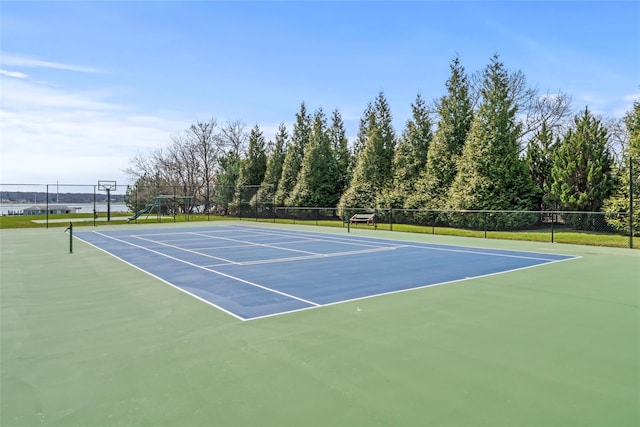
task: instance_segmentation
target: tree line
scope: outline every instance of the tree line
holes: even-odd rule
[[[393,116],[383,91],[367,105],[361,118],[356,139],[349,142],[341,115],[337,109],[328,114],[320,107],[311,113],[303,101],[290,131],[281,123],[273,141],[267,142],[258,124],[248,130],[240,120],[219,124],[214,120],[194,123],[184,133],[171,137],[171,145],[134,158],[127,172],[136,179],[135,198],[141,200],[161,188],[173,188],[185,195],[195,196],[203,210],[226,210],[243,203],[263,203],[288,207],[364,208],[430,210],[484,210],[539,211],[549,210],[625,212],[629,210],[629,158],[640,157],[640,102],[636,101],[622,120],[603,119],[593,114],[587,106],[576,113],[571,109],[571,98],[562,92],[541,94],[537,89],[529,87],[522,71],[508,71],[496,53],[484,69],[469,76],[457,56],[450,63],[450,75],[445,84],[446,94],[428,104],[419,93],[411,106],[412,115],[398,136],[392,124]]]

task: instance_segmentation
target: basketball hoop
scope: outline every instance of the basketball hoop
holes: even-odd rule
[[[98,183],[98,190],[101,191],[113,191],[117,190],[117,183],[116,181],[106,180],[99,180]]]

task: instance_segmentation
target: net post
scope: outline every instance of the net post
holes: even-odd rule
[[[70,235],[69,242],[69,253],[72,254],[73,254],[73,225],[71,221],[69,224],[69,227],[64,231],[69,231],[69,237]]]

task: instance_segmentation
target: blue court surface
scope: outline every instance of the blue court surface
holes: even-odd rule
[[[335,234],[298,231],[246,226],[209,226],[183,228],[77,232],[76,237],[169,284],[242,320],[253,319],[343,302],[512,271],[577,258],[573,256],[409,242]]]

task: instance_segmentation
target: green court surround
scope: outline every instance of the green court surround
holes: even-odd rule
[[[59,229],[0,230],[1,401],[0,426],[213,426],[427,426],[640,426],[640,253],[627,249],[390,233],[388,238],[532,251],[569,253],[583,257],[574,261],[380,297],[243,323],[77,240],[73,254],[68,253],[69,238]],[[351,232],[365,236],[373,232],[359,228]],[[341,229],[326,229],[328,233],[346,233]],[[374,237],[384,237],[386,232],[376,231]],[[307,227],[288,226],[298,231]]]

